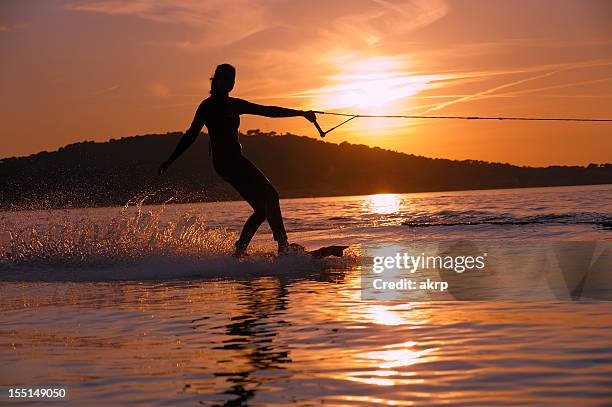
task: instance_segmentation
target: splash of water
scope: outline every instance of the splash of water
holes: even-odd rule
[[[244,259],[237,260],[230,256],[236,236],[225,228],[209,228],[202,216],[187,213],[175,221],[163,221],[164,206],[158,206],[146,211],[142,201],[133,206],[125,205],[115,216],[97,220],[88,216],[78,220],[74,215],[55,219],[42,225],[9,229],[9,239],[5,245],[0,244],[0,281],[85,281],[152,280],[240,278],[251,278],[261,276],[301,278],[312,273],[320,273],[354,266],[357,261],[355,257],[316,259],[306,255],[285,256],[278,258],[260,249],[251,251],[252,255]]]
[[[77,220],[67,218],[52,221],[47,225],[23,228],[9,232],[8,247],[3,247],[1,261],[6,264],[21,265],[29,264],[73,266],[116,264],[123,264],[150,258],[190,258],[194,259],[229,254],[236,236],[224,229],[207,227],[203,217],[187,213],[175,222],[162,222],[163,206],[150,210],[144,210],[142,201],[130,210],[129,203],[124,206],[116,216],[107,221],[98,221],[88,218]]]

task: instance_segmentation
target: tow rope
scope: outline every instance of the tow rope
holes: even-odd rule
[[[343,117],[349,117],[339,124],[324,131],[315,120],[314,124],[322,138],[324,137],[332,131],[354,119],[359,118],[391,118],[414,119],[449,119],[472,120],[488,120],[537,121],[555,121],[578,122],[612,122],[612,119],[590,118],[577,118],[555,117],[512,117],[474,116],[438,116],[416,115],[378,115],[358,114],[342,113],[319,111],[313,111],[316,114],[342,116]]]

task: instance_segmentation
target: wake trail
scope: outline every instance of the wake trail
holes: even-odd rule
[[[252,251],[252,255],[242,259],[231,258],[237,236],[225,228],[209,227],[202,216],[187,213],[175,221],[162,221],[163,207],[146,211],[140,203],[134,207],[125,206],[113,217],[103,220],[66,218],[51,221],[48,225],[29,226],[10,230],[8,242],[0,246],[0,281],[105,281],[128,280],[159,280],[197,278],[205,279],[226,278],[247,278],[270,275],[296,276],[311,272],[319,272],[356,263],[352,256],[340,259],[315,259],[306,255],[296,255],[277,257],[261,249]]]

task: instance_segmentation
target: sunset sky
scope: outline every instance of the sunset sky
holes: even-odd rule
[[[210,75],[217,64],[227,62],[236,66],[238,73],[234,95],[254,102],[297,108],[368,114],[395,114],[541,116],[612,118],[612,2],[606,0],[462,1],[423,0],[401,1],[179,0],[14,0],[0,3],[0,157],[26,155],[83,140],[103,141],[124,136],[186,130],[200,101],[208,95]],[[357,119],[328,135],[330,142],[348,141],[431,157],[509,162],[524,165],[579,164],[612,162],[612,123],[497,122],[444,120]],[[256,128],[318,137],[314,128],[302,118],[272,119],[244,116],[241,131]],[[322,127],[329,128],[343,119],[320,116]]]

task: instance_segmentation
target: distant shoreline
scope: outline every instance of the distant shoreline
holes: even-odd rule
[[[498,188],[480,189],[448,190],[423,191],[415,192],[380,192],[369,194],[347,195],[308,196],[301,196],[281,197],[281,201],[305,199],[332,198],[356,198],[384,194],[393,194],[402,195],[409,194],[413,195],[442,193],[446,192],[450,193],[471,192],[495,192],[507,190],[508,191],[534,189],[564,188],[585,187],[608,186],[612,187],[612,183],[603,183],[601,184],[558,185],[550,186],[526,187]],[[59,207],[35,208],[0,208],[0,212],[40,211],[91,209],[102,209],[121,208],[127,206],[128,202],[115,205],[83,206]],[[155,203],[144,200],[142,204],[143,207],[151,206],[170,205],[187,205],[213,203],[234,202],[244,202],[244,200],[238,198],[233,199],[202,201],[180,202]],[[135,200],[129,203],[133,206],[139,202]]]
[[[281,135],[251,130],[241,137],[244,152],[274,184],[282,198],[317,198],[370,195],[380,193],[427,193],[612,184],[612,164],[592,164],[585,166],[522,167],[504,163],[494,163],[476,160],[454,160],[430,158],[344,142],[337,144],[291,134]],[[3,159],[0,163],[0,210],[8,211],[47,209],[119,207],[131,201],[145,200],[149,204],[174,203],[220,202],[239,200],[237,193],[214,172],[208,150],[208,136],[204,133],[162,178],[157,175],[157,166],[167,158],[181,136],[181,132],[162,135],[135,136],[101,143],[87,142],[72,144],[53,152],[43,152],[25,157]]]

